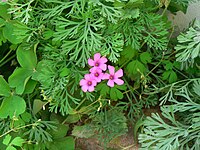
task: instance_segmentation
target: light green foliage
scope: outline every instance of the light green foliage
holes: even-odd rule
[[[4,99],[2,103],[1,102],[0,111],[0,118],[7,118],[9,116],[10,118],[14,117],[18,117],[18,115],[22,114],[24,112],[26,108],[26,104],[23,98],[22,98],[18,96],[10,96],[5,98]]]
[[[4,138],[3,143],[3,144],[7,145],[7,146],[6,150],[16,150],[18,149],[14,147],[18,146],[16,147],[21,147],[25,141],[25,140],[20,137],[15,137],[14,140],[13,138],[11,142],[11,136],[9,134]]]
[[[199,79],[191,79],[182,82],[178,82],[171,85],[168,92],[161,100],[165,101],[167,100],[173,103],[172,105],[168,105],[161,107],[162,113],[161,115],[157,113],[153,113],[151,117],[147,117],[145,121],[145,126],[144,133],[140,135],[139,139],[142,144],[142,149],[162,149],[160,150],[170,149],[168,150],[178,149],[182,150],[187,149],[198,150],[200,145],[198,144],[199,138],[199,134],[200,124],[196,122],[200,121],[199,115],[200,107],[199,100],[199,96],[194,95],[195,91],[199,91],[198,87],[199,85]],[[189,86],[193,86],[193,90],[189,90]],[[175,96],[180,96],[177,100]]]
[[[200,22],[198,21],[197,20],[194,24],[194,26],[189,28],[187,32],[184,35],[184,33],[178,36],[178,43],[176,47],[175,48],[177,53],[176,55],[176,59],[177,61],[182,63],[182,68],[188,68],[189,66],[193,66],[193,65],[195,62],[195,58],[199,58],[200,56]]]
[[[4,76],[0,76],[0,86],[1,84],[0,89],[0,96],[3,96],[8,97],[11,93],[10,92],[10,88],[8,84],[3,77]]]

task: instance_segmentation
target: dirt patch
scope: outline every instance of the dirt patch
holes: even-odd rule
[[[129,130],[127,134],[121,136],[114,139],[109,143],[108,148],[110,150],[138,150],[138,146],[137,143],[134,142],[133,131],[132,127],[129,127]],[[76,141],[76,150],[104,150],[103,146],[100,143],[97,139],[93,138],[87,138],[89,139],[83,138],[78,138]]]

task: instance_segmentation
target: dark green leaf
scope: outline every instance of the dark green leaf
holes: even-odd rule
[[[150,63],[152,58],[149,52],[142,52],[144,53],[140,54],[140,58],[141,62],[143,62],[145,64]]]
[[[33,114],[37,114],[43,107],[46,103],[47,102],[44,102],[38,99],[35,99],[33,103]]]

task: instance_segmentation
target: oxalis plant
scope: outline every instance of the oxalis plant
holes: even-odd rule
[[[178,11],[186,12],[188,5],[195,1],[189,0],[0,0],[0,131],[0,149],[11,150],[19,149],[30,150],[72,150],[80,148],[75,142],[80,138],[96,138],[103,149],[109,149],[109,143],[128,132],[132,132],[135,139],[135,144],[139,143],[139,148],[147,150],[186,150],[200,150],[200,100],[200,21],[196,20],[190,23],[189,28],[179,33],[175,33],[176,27],[168,20],[166,12],[176,13]],[[134,144],[124,148],[119,144],[117,149],[133,148]],[[150,114],[144,113],[157,107],[155,113]],[[135,131],[129,131],[127,127],[132,127]]]

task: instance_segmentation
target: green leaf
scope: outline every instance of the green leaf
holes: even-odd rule
[[[10,22],[12,21],[8,22],[7,23],[6,21],[5,26],[3,29],[3,34],[6,39],[9,39],[7,40],[14,44],[18,44],[22,42],[22,40],[17,38],[17,36],[13,34],[15,28],[14,24],[13,26],[14,21]]]
[[[0,18],[0,28],[5,25],[5,23],[4,19]]]
[[[42,108],[46,103],[47,102],[44,102],[38,99],[35,99],[33,103],[33,114],[37,114]]]
[[[54,140],[54,142],[50,143],[49,148],[49,150],[75,150],[75,141],[73,137],[68,136],[68,137],[57,139],[59,140]]]
[[[124,98],[123,97],[123,93],[116,88],[114,86],[112,89],[111,87],[110,93],[110,97],[112,100],[116,100]]]
[[[37,82],[31,79],[29,80],[28,81],[25,87],[24,94],[31,94],[34,90],[37,84]]]
[[[26,141],[20,137],[15,137],[10,144],[16,146],[20,146],[21,148],[22,144]]]
[[[86,124],[82,126],[76,126],[73,128],[72,135],[79,138],[89,138],[95,134],[94,132],[94,128],[93,130],[90,125]]]
[[[22,45],[18,47],[17,52],[17,59],[19,63],[21,66],[21,67],[29,69],[34,69],[36,66],[37,62],[37,58],[36,54],[33,49],[25,50],[22,46]]]
[[[176,73],[172,70],[167,70],[169,71],[165,71],[162,75],[162,79],[164,80],[168,80],[170,82],[168,83],[172,83],[176,81],[177,81],[177,77]]]
[[[6,97],[10,96],[11,92],[10,93],[10,88],[8,84],[3,77],[3,76],[0,75],[0,96],[5,96]]]
[[[67,68],[63,68],[60,73],[60,77],[64,77],[68,75],[69,75],[70,71],[71,70]]]
[[[8,80],[9,82],[10,87],[15,88],[16,88],[16,93],[18,94],[22,94],[24,92],[26,85],[30,78],[33,73],[33,70],[31,70],[24,68],[19,68],[15,69],[15,70],[9,78]]]
[[[10,145],[5,149],[8,150],[18,150],[16,148]]]
[[[101,83],[97,85],[96,89],[99,91],[100,91],[100,95],[105,96],[109,93],[110,89],[106,84],[102,83]]]
[[[134,75],[139,73],[139,72],[143,73],[147,70],[145,66],[139,61],[138,60],[134,60],[130,62],[127,66],[128,72]]]
[[[173,71],[171,71],[169,78],[169,83],[172,83],[177,81],[177,76],[175,72]]]
[[[6,20],[10,19],[11,15],[9,14],[7,10],[8,10],[9,6],[10,5],[4,4],[6,5],[0,5],[0,11],[1,9],[0,14],[0,16]]]
[[[9,116],[11,118],[15,117],[13,116],[17,117],[21,114],[25,112],[26,107],[26,103],[25,103],[24,99],[18,96],[12,96],[8,97],[4,98],[4,99],[0,107],[0,118],[7,118]]]
[[[142,62],[145,64],[150,63],[152,58],[149,52],[143,52],[140,56],[141,63]]]
[[[80,120],[81,116],[80,114],[74,114],[72,115],[68,115],[68,116],[65,121],[65,122],[70,124],[71,123],[75,123]]]
[[[6,135],[3,141],[3,144],[8,145],[10,143],[11,137],[9,134],[7,135]]]
[[[32,117],[30,113],[26,112],[22,114],[21,113],[21,117],[23,121],[28,123],[31,119],[31,117]]]
[[[65,137],[66,136],[69,129],[69,125],[61,124],[59,124],[56,126],[57,128],[55,131],[53,130],[50,131],[50,133],[52,136],[54,140]]]

